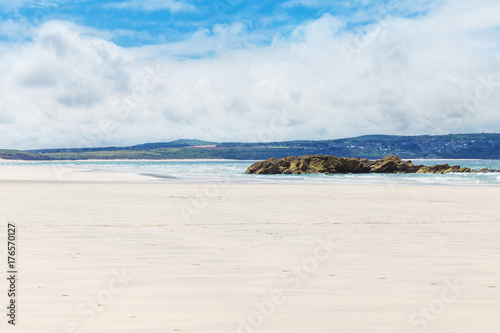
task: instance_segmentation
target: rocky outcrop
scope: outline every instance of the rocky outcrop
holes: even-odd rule
[[[500,172],[500,170],[483,169],[479,170],[475,170],[458,166],[450,166],[446,164],[430,166],[415,165],[410,161],[403,161],[396,155],[390,156],[377,160],[371,160],[365,159],[336,157],[332,155],[308,155],[296,157],[287,157],[279,159],[273,158],[264,161],[260,161],[253,164],[245,171],[249,174],[308,174],[312,173],[335,174],[346,174],[351,173],[355,174],[366,173],[434,173],[441,174],[453,172]]]

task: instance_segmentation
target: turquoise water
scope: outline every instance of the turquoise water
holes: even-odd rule
[[[332,175],[246,175],[245,170],[255,161],[197,161],[187,160],[165,161],[64,161],[57,162],[53,161],[15,161],[1,160],[0,166],[31,166],[64,169],[69,168],[84,172],[117,172],[143,174],[152,176],[152,180],[171,182],[222,182],[269,183],[342,184],[414,184],[437,185],[500,185],[500,173],[470,174],[447,174],[443,175],[429,174],[364,174]],[[500,160],[413,160],[413,163],[428,165],[447,163],[451,165],[458,165],[475,169],[487,168],[494,169],[500,169]]]

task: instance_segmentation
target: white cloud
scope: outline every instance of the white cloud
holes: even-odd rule
[[[291,8],[299,6],[312,7],[321,7],[321,6],[323,2],[319,0],[292,0],[284,2],[282,6],[285,8]]]
[[[70,1],[71,0],[0,0],[0,9],[7,11],[16,11],[21,8],[26,7],[42,8],[51,7],[57,6],[63,3]]]
[[[189,39],[179,41],[166,44],[156,44],[139,47],[129,48],[136,56],[160,58],[165,55],[190,58],[201,57],[212,54],[221,54],[225,52],[246,48],[250,48],[254,45],[267,40],[262,34],[247,31],[247,27],[241,23],[237,22],[232,24],[215,24],[212,29],[202,28],[191,35]]]
[[[320,18],[307,24],[301,26],[295,29],[292,33],[292,37],[306,43],[317,42],[321,43],[327,41],[327,42],[346,24],[339,19],[329,14],[325,14]]]
[[[188,3],[182,1],[174,0],[130,0],[128,1],[108,3],[104,5],[106,8],[119,9],[126,9],[140,11],[144,11],[149,12],[161,10],[168,10],[174,13],[184,11],[192,11],[196,9],[196,7]]]
[[[0,53],[0,141],[5,148],[25,148],[98,145],[119,145],[186,138],[226,141],[309,139],[326,139],[375,133],[396,134],[433,134],[455,132],[498,132],[500,99],[499,32],[500,18],[493,14],[500,12],[500,5],[493,0],[467,7],[467,1],[455,1],[414,19],[387,15],[380,21],[357,32],[341,31],[343,20],[328,14],[302,25],[288,38],[276,38],[271,45],[261,46],[258,33],[248,31],[243,24],[223,25],[199,32],[184,42],[130,49],[120,48],[104,39],[106,35],[65,22],[49,22],[37,30],[33,41]],[[211,52],[212,57],[176,59],[179,54],[205,54]],[[484,80],[493,80],[492,85],[482,86]]]
[[[25,19],[17,20],[7,19],[0,22],[0,36],[4,36],[13,41],[21,41],[31,37],[34,28],[32,24],[28,23]]]

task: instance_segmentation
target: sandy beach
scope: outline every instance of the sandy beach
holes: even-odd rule
[[[4,167],[0,169],[0,185],[3,261],[0,265],[3,301],[1,332],[61,333],[66,332],[152,333],[177,332],[208,333],[292,333],[373,332],[388,333],[437,332],[444,333],[497,332],[500,325],[500,188],[483,186],[408,186],[232,184],[186,184],[157,181],[150,177],[121,174],[58,172],[51,169]],[[8,222],[17,225],[17,327],[6,324],[7,265],[5,251]]]

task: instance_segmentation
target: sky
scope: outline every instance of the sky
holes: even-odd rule
[[[187,138],[213,141],[268,142],[300,139],[323,140],[371,134],[412,135],[486,132],[500,132],[500,2],[496,0],[378,0],[285,0],[279,1],[207,0],[0,0],[0,148],[7,149],[120,146]]]

